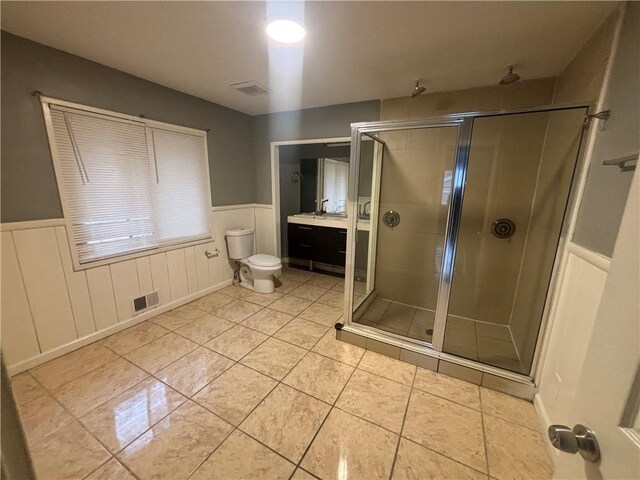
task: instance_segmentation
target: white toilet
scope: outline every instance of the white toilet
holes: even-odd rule
[[[280,275],[282,267],[281,259],[272,255],[262,254],[253,254],[254,250],[254,228],[240,228],[230,230],[226,232],[227,243],[229,254],[229,258],[241,262],[240,272],[241,286],[253,290],[258,293],[272,293],[275,289],[274,278]]]

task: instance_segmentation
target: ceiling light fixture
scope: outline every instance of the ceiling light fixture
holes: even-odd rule
[[[288,44],[296,43],[302,40],[306,34],[305,28],[301,25],[293,21],[280,19],[269,23],[266,28],[267,35],[272,39],[278,42]]]

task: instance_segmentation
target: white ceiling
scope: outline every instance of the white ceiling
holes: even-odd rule
[[[303,3],[251,2],[4,2],[0,4],[2,29],[181,91],[251,114],[279,111],[408,95],[416,78],[422,78],[428,91],[452,90],[495,83],[506,71],[505,66],[513,62],[524,79],[557,75],[618,3],[610,2],[310,2]],[[267,19],[284,16],[303,18],[308,34],[302,45],[284,46],[268,41],[264,31]],[[250,97],[235,91],[227,85],[253,79],[272,90],[268,96]]]

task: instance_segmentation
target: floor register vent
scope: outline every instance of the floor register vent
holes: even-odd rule
[[[140,313],[154,306],[158,305],[159,301],[158,291],[155,291],[140,297],[134,298],[133,301],[134,313]]]

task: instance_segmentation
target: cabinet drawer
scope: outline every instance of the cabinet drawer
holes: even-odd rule
[[[314,245],[316,241],[317,235],[314,235],[315,228],[311,226],[302,225],[296,224],[288,224],[288,234],[289,242],[294,243],[303,243],[311,245]]]
[[[326,233],[326,240],[325,242],[327,246],[334,247],[339,250],[346,250],[346,246],[347,242],[346,240],[347,234],[347,230],[343,229],[329,228],[330,231]]]
[[[299,259],[310,260],[316,260],[315,256],[318,254],[314,254],[315,249],[312,245],[301,243],[289,243],[289,256]]]

